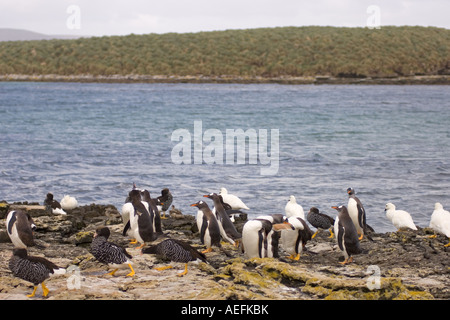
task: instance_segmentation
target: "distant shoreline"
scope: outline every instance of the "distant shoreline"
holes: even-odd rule
[[[216,76],[188,76],[146,75],[58,75],[54,74],[38,75],[8,74],[4,75],[0,75],[0,81],[5,82],[23,81],[24,82],[72,82],[95,83],[220,83],[257,84],[266,84],[270,83],[281,84],[309,85],[312,84],[352,84],[375,85],[450,85],[450,75],[432,75],[410,76],[378,78],[348,78],[327,76],[293,77],[289,76],[273,77],[264,77],[232,76],[228,75]]]

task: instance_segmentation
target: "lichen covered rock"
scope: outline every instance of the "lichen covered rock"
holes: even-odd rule
[[[165,300],[188,299],[203,300],[241,300],[346,299],[365,300],[450,299],[450,248],[446,248],[447,238],[439,235],[433,239],[429,238],[430,230],[422,229],[415,231],[405,230],[398,233],[372,234],[373,242],[365,239],[360,243],[365,253],[355,256],[353,264],[343,265],[339,264],[343,257],[334,240],[328,238],[328,234],[321,233],[308,243],[298,262],[286,258],[287,254],[280,248],[280,258],[263,258],[245,259],[241,250],[228,243],[221,244],[232,257],[228,257],[218,248],[207,254],[208,263],[189,263],[187,275],[180,277],[176,276],[184,270],[184,264],[172,263],[174,268],[161,271],[154,269],[171,263],[155,256],[141,253],[136,244],[130,244],[128,237],[122,235],[123,226],[120,214],[114,206],[92,204],[69,210],[65,216],[39,211],[33,216],[36,226],[35,237],[42,246],[29,248],[30,254],[44,257],[69,270],[65,275],[49,279],[47,285],[51,292],[47,299],[112,299],[133,300],[140,299]],[[126,277],[129,269],[120,270],[113,276],[107,274],[111,269],[94,258],[90,252],[90,244],[96,227],[106,225],[112,230],[110,240],[126,248],[131,255],[136,276]],[[12,243],[7,239],[4,222],[0,226],[1,241],[0,246],[0,299],[25,299],[31,284],[13,277],[7,265],[12,249]],[[199,250],[205,249],[200,242],[194,216],[178,214],[176,218],[168,216],[162,220],[164,234],[155,243],[169,237],[186,241]],[[238,219],[237,227],[241,228],[246,219]],[[35,299],[42,299],[38,291]]]

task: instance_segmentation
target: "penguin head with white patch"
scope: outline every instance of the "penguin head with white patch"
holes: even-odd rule
[[[209,207],[206,202],[205,202],[201,200],[196,203],[190,205],[190,206],[194,206],[198,208],[200,210],[209,209]]]
[[[194,206],[198,207],[203,206],[204,202],[201,200],[196,203],[190,205],[190,206]]]
[[[338,211],[338,213],[342,212],[344,207],[345,206],[341,205],[339,206],[334,206],[330,207]]]
[[[214,195],[218,195],[215,193],[210,193],[202,196],[208,198],[210,199],[213,199]]]
[[[355,190],[353,188],[349,187],[347,190],[347,193],[350,195],[354,195],[355,194]]]

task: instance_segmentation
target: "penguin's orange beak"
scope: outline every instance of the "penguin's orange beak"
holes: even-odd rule
[[[190,205],[191,207],[195,206],[198,206],[198,204],[196,203]]]
[[[336,206],[332,206],[331,208],[338,210],[338,207]]]
[[[282,222],[284,223],[275,224],[272,226],[275,231],[283,230],[287,230],[290,229],[295,230],[294,226],[291,224],[287,222]]]
[[[203,195],[203,197],[205,197],[209,198],[209,195]]]
[[[295,228],[292,224],[287,221],[284,221],[283,224],[286,224],[288,228],[289,228],[293,230],[295,230]]]

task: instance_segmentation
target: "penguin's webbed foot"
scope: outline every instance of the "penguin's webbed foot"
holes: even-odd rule
[[[342,262],[338,262],[342,265],[345,265],[349,263],[353,262],[353,257],[350,257],[346,259]]]

